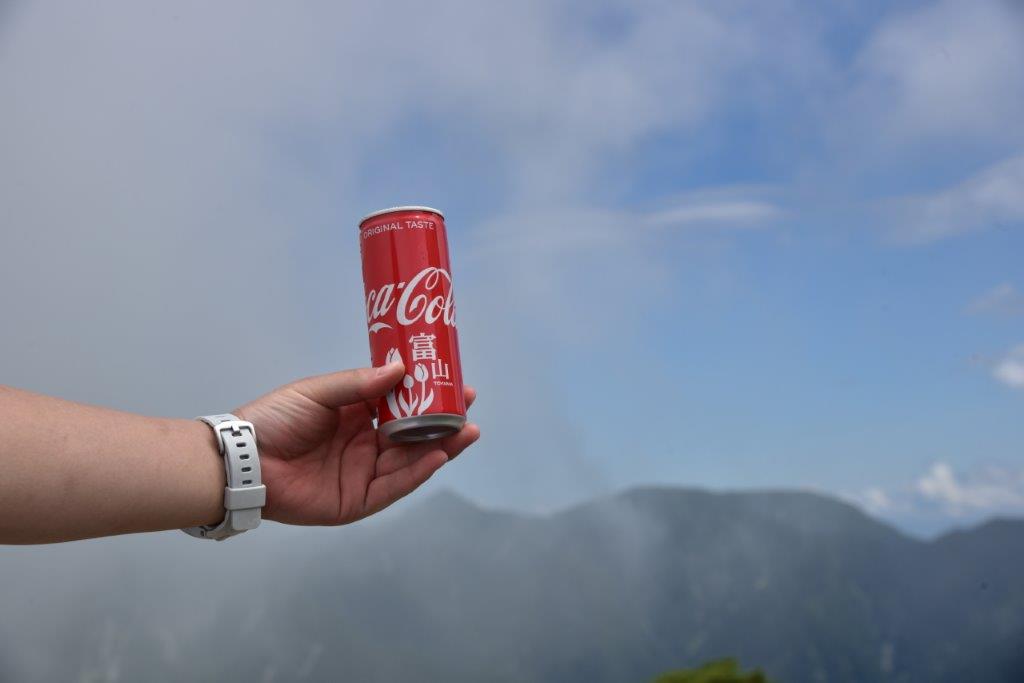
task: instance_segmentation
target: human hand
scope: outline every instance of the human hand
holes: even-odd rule
[[[404,368],[400,362],[378,368],[364,368],[311,377],[284,386],[234,411],[238,418],[254,423],[258,440],[262,478],[267,488],[267,503],[263,510],[264,518],[290,524],[335,525],[353,522],[379,511],[418,488],[438,469],[480,437],[479,427],[467,422],[460,432],[441,440],[412,444],[397,444],[382,436],[373,426],[374,403],[403,378]],[[475,390],[465,387],[467,408],[475,398]]]

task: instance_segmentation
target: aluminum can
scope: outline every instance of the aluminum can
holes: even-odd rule
[[[456,324],[451,272],[444,217],[439,210],[422,206],[401,206],[374,212],[363,218],[359,224],[366,315],[372,366],[380,366],[397,359],[404,361],[406,372],[402,380],[379,401],[377,408],[379,430],[386,436],[398,442],[415,442],[439,438],[458,432],[467,421]]]

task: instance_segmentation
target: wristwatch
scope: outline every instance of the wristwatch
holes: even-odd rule
[[[226,475],[226,484],[224,496],[225,517],[220,524],[187,528],[182,531],[198,538],[224,540],[259,526],[261,519],[261,508],[266,504],[266,487],[262,484],[259,458],[254,426],[250,422],[244,421],[231,414],[221,414],[195,418],[211,426],[216,434],[220,453],[224,460]]]

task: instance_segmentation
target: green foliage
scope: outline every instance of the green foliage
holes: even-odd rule
[[[696,669],[677,670],[663,674],[655,679],[654,683],[770,683],[764,674],[758,669],[745,673],[741,672],[738,663],[732,659],[723,659],[707,663]]]

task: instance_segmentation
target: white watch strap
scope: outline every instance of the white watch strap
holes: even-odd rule
[[[261,519],[261,509],[266,501],[266,488],[262,483],[255,429],[252,423],[243,421],[230,413],[196,418],[211,426],[217,437],[220,452],[224,459],[226,478],[224,497],[225,517],[221,524],[188,528],[183,530],[194,537],[222,540],[259,526]]]

